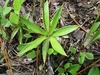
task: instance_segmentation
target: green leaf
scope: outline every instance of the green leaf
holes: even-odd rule
[[[86,52],[85,54],[87,59],[92,60],[94,59],[94,55],[92,53],[88,53]]]
[[[67,75],[64,73],[60,74],[63,75]]]
[[[98,67],[94,66],[95,67],[92,67],[89,71],[88,75],[100,75],[100,72]]]
[[[14,38],[17,33],[19,29],[20,28],[15,28],[11,35],[11,40]]]
[[[12,9],[11,7],[7,7],[3,9],[3,14],[4,16],[9,13]]]
[[[99,39],[100,39],[100,28],[94,35],[90,41],[90,43],[91,43]]]
[[[54,50],[55,50],[59,53],[63,55],[67,56],[61,45],[59,43],[56,38],[52,37],[50,37],[50,42]]]
[[[58,67],[58,72],[63,73],[64,72],[64,68],[60,67]]]
[[[43,43],[42,51],[43,61],[45,64],[47,53],[49,45],[49,40],[47,38]]]
[[[80,56],[78,59],[78,61],[81,65],[82,63],[83,65],[85,58],[84,56]]]
[[[54,51],[54,49],[50,48],[48,50],[48,54],[51,55]]]
[[[19,16],[12,12],[10,14],[10,21],[15,24],[18,24],[19,20]]]
[[[23,40],[22,34],[23,36],[22,29],[20,28],[18,36],[19,44],[22,44],[22,38]]]
[[[65,26],[61,28],[60,28],[53,33],[52,36],[62,36],[67,34],[70,33],[78,28],[78,26],[74,25],[70,26]]]
[[[54,50],[53,52],[54,53],[52,54],[57,56],[58,52]]]
[[[12,25],[10,21],[7,19],[5,19],[5,24],[3,24],[3,27],[10,27]]]
[[[36,53],[33,49],[31,52],[27,54],[27,57],[30,58],[35,58],[36,57]]]
[[[49,8],[48,4],[49,6],[48,1],[46,1],[43,6],[43,19],[44,25],[47,31],[49,31]]]
[[[64,66],[64,68],[68,69],[71,65],[71,63],[66,63]]]
[[[32,35],[28,34],[24,34],[24,37],[27,38],[27,39],[32,37]]]
[[[5,31],[0,29],[0,34],[1,34],[3,38],[8,39],[8,36],[7,36]]]
[[[70,46],[69,51],[71,51],[71,53],[75,54],[76,53],[76,49],[72,47],[71,48]]]
[[[18,16],[19,14],[19,12],[21,8],[21,4],[25,1],[23,0],[14,0],[13,7],[14,5],[14,11]]]
[[[23,23],[30,29],[35,33],[39,33],[43,35],[46,35],[46,32],[42,29],[36,25],[25,19],[21,17],[20,18],[21,22]]]
[[[100,23],[100,22],[95,22],[97,23],[94,23],[90,29],[89,33],[87,35],[84,40],[85,43],[86,41],[91,34],[95,31],[97,31],[95,30],[99,27]]]
[[[22,50],[18,53],[18,56],[21,56],[30,50],[37,47],[40,43],[44,41],[46,38],[45,36],[40,36],[42,37],[38,38],[35,40],[31,42],[19,45],[17,48],[18,50]]]
[[[60,15],[62,10],[62,6],[61,6],[56,13],[52,19],[50,23],[50,27],[51,25],[50,30],[50,34],[52,34],[54,32],[58,22],[60,18]]]
[[[39,65],[39,70],[42,70],[43,69],[43,65],[41,65],[43,64]]]
[[[13,7],[14,5],[14,11],[16,14],[20,14],[19,13],[21,6],[20,0],[14,0]]]
[[[68,68],[68,73],[69,71],[72,75],[76,75],[77,71],[80,69],[80,65],[79,64],[75,64],[73,65]]]
[[[85,55],[86,52],[80,52],[80,56],[85,57],[86,57],[86,53]]]

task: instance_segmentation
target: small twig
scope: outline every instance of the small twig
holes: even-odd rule
[[[76,75],[78,75],[83,72],[89,68],[93,66],[98,62],[100,61],[100,59],[98,59],[98,60],[94,62],[82,70],[77,73]]]
[[[70,14],[68,7],[67,9],[67,5],[66,7],[67,11],[70,16],[77,25],[83,30],[87,33],[89,32],[84,28],[86,27],[84,27],[77,22],[77,21],[71,13]]]

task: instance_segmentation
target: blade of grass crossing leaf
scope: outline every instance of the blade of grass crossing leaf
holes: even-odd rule
[[[47,31],[49,31],[49,8],[48,4],[49,6],[48,1],[46,1],[43,6],[43,17],[44,25]]]
[[[56,38],[52,37],[50,37],[50,42],[54,50],[61,54],[65,56],[67,56],[64,50],[60,44],[57,40]]]
[[[60,19],[61,12],[62,10],[62,6],[61,6],[52,19],[50,23],[50,34],[52,34],[56,27],[59,19]]]
[[[4,8],[6,8],[9,1],[10,0],[6,0],[5,5],[4,3]]]
[[[99,39],[100,39],[100,28],[94,35],[91,40],[90,43],[91,43]]]
[[[36,25],[25,19],[21,17],[20,18],[21,22],[23,23],[30,29],[35,33],[39,33],[43,35],[46,35],[46,32],[42,29]]]
[[[47,52],[49,45],[49,40],[48,39],[44,41],[43,44],[42,51],[43,61],[45,64],[47,53]]]
[[[61,28],[60,28],[53,33],[52,36],[62,36],[67,34],[77,29],[79,27],[76,25],[72,25],[70,26],[65,26]]]
[[[87,35],[84,40],[85,43],[86,41],[91,34],[95,31],[97,31],[95,30],[99,27],[100,23],[100,22],[95,22],[97,23],[94,23],[90,29],[89,33]]]
[[[21,49],[21,51],[18,53],[18,56],[21,56],[24,54],[28,51],[34,48],[36,48],[42,42],[46,39],[46,37],[42,36],[39,38],[29,43],[27,43],[24,45],[24,44],[18,46],[19,51]],[[27,45],[25,46],[25,45]],[[22,48],[23,47],[23,48]]]

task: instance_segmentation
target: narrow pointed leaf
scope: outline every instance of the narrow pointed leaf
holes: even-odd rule
[[[54,50],[63,55],[67,56],[64,50],[57,40],[56,38],[52,37],[50,37],[50,42]]]
[[[45,64],[47,54],[47,50],[48,50],[49,43],[48,39],[44,41],[43,44],[42,51],[43,61]]]
[[[20,50],[21,50],[18,54],[18,56],[21,56],[30,50],[37,47],[38,45],[46,39],[46,37],[42,36],[41,37],[31,42],[19,45],[17,48]]]
[[[17,33],[19,29],[20,28],[15,28],[11,35],[11,39],[13,39]]]
[[[49,8],[48,4],[49,6],[48,1],[46,1],[43,6],[43,19],[44,25],[47,31],[49,31]]]
[[[55,29],[60,18],[61,13],[62,9],[62,6],[61,6],[52,19],[50,25],[51,26],[50,29],[50,34],[52,34]]]
[[[21,22],[23,23],[30,29],[35,33],[39,33],[43,35],[46,35],[46,32],[42,29],[36,25],[25,19],[21,17],[20,18]]]
[[[100,39],[100,28],[94,35],[91,40],[90,43],[91,43],[99,39]]]
[[[70,25],[72,26],[65,26],[61,28],[60,28],[53,33],[52,36],[62,36],[67,34],[77,29],[79,27],[75,25]]]
[[[94,23],[90,29],[89,33],[87,35],[84,40],[85,43],[86,41],[91,34],[96,31],[97,27],[98,28],[100,24],[100,22],[95,22],[97,23]]]

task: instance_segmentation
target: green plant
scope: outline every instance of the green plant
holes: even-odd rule
[[[100,33],[99,35],[100,31],[100,27],[99,29],[100,22],[97,22],[97,21],[100,16],[100,12],[99,10],[98,15],[94,22],[87,35],[84,40],[84,44],[91,35],[92,37],[89,42],[89,43],[84,46],[86,46],[90,44],[91,43],[92,43],[97,40],[100,39]]]
[[[42,49],[42,54],[44,63],[45,63],[48,49],[49,49],[49,43],[50,43],[53,49],[59,53],[63,55],[67,56],[65,52],[60,44],[57,40],[56,37],[65,35],[77,29],[79,27],[75,25],[65,26],[61,28],[57,29],[56,28],[58,21],[59,20],[62,9],[62,5],[55,14],[50,23],[49,16],[49,10],[48,1],[46,1],[43,6],[43,17],[44,29],[41,29],[38,25],[34,24],[22,17],[20,17],[20,21],[26,25],[29,30],[30,28],[33,32],[34,33],[38,34],[41,36],[35,40],[28,43],[26,43],[22,44],[17,47],[19,51],[20,50],[21,50],[18,54],[18,56],[22,56],[22,55],[36,47],[43,42]]]
[[[13,5],[13,12],[10,12],[10,17],[9,18],[11,23],[13,24],[12,29],[13,31],[11,35],[11,39],[9,40],[11,40],[16,36],[14,35],[18,34],[18,38],[20,45],[22,42],[22,40],[23,36],[22,38],[23,33],[23,29],[24,27],[23,23],[19,22],[19,19],[21,6],[24,1],[25,0],[14,0]],[[28,16],[28,15],[27,14],[27,16]]]
[[[100,31],[99,24],[100,26],[100,21],[96,21],[99,19],[100,15],[100,11],[99,10],[97,17],[94,22],[91,28],[90,29],[90,30],[84,40],[84,43],[87,42],[88,38],[91,37],[92,37],[89,42],[85,45],[85,47],[94,42],[95,42],[95,41],[100,39]],[[86,58],[92,60],[90,59],[94,59],[94,57],[92,53],[82,52],[84,53],[80,53],[80,56],[78,60],[80,64],[83,64],[85,59],[85,56]],[[88,75],[100,75],[100,69],[99,71],[98,67],[94,66],[89,70]]]
[[[6,39],[8,39],[8,37],[5,30],[6,28],[11,26],[12,25],[10,21],[6,18],[9,13],[12,9],[12,7],[8,7],[7,5],[9,1],[10,0],[6,0],[4,7],[0,6],[0,33],[2,36],[3,37]]]
[[[81,52],[77,53],[78,57],[77,58],[79,59],[75,60],[77,59],[72,55],[74,54],[75,55],[77,50],[71,46],[70,48],[69,46],[69,51],[72,53],[69,59],[67,59],[67,63],[62,64],[64,65],[58,66],[58,63],[56,63],[56,66],[54,64],[55,69],[56,67],[58,72],[59,73],[62,75],[65,75],[63,74],[67,75],[69,73],[72,75],[76,75],[78,71],[79,71],[81,66],[82,66],[82,63],[83,65],[86,57],[88,60],[93,60],[94,58],[93,54],[88,52]],[[77,64],[73,63],[74,60],[75,62],[76,60]],[[77,61],[78,61],[78,62],[77,63]]]
[[[67,63],[65,63],[63,67],[60,67],[60,65],[57,69],[58,73],[62,74],[61,75],[65,74],[65,75],[69,73],[72,75],[76,75],[77,71],[80,69],[81,65],[77,64]]]
[[[80,57],[78,58],[78,62],[81,64],[83,64],[85,60],[86,57],[88,60],[93,60],[94,58],[93,54],[88,52],[80,52]]]

